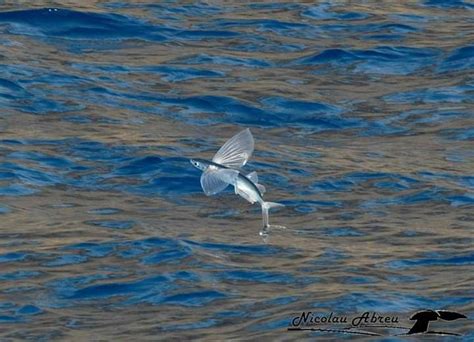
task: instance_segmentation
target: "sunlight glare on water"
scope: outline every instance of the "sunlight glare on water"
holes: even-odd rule
[[[22,1],[20,7],[7,1],[0,6],[0,340],[185,339],[268,339],[319,338],[338,340],[347,336],[317,332],[286,332],[293,316],[304,311],[352,315],[366,311],[399,314],[402,326],[410,327],[409,315],[421,309],[451,309],[473,317],[474,129],[473,123],[474,5],[467,1],[426,1],[398,3],[313,2],[217,2],[91,1],[65,1],[57,8],[50,8],[52,2]],[[248,126],[255,137],[255,152],[245,169],[256,172],[267,189],[266,200],[284,203],[287,207],[271,212],[271,221],[288,227],[284,230],[273,230],[265,242],[257,234],[261,228],[260,208],[235,196],[230,188],[216,197],[205,197],[199,182],[200,172],[189,163],[189,158],[210,159],[226,140]],[[468,340],[474,339],[472,320],[458,320],[445,326]]]

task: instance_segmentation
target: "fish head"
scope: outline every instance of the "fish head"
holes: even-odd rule
[[[191,159],[190,161],[192,165],[202,171],[204,171],[209,167],[209,163],[204,160],[198,159]]]

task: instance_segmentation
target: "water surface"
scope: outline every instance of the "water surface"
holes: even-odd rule
[[[474,84],[473,5],[459,1],[423,1],[403,4],[305,3],[166,3],[106,1],[64,2],[60,8],[50,8],[50,2],[24,1],[21,6],[0,5],[0,336],[1,340],[169,339],[173,338],[236,339],[351,338],[344,334],[286,332],[291,319],[302,311],[354,315],[369,311],[400,315],[402,327],[411,327],[410,315],[420,309],[451,309],[473,317],[474,124],[473,112]],[[256,151],[246,169],[256,171],[268,191],[266,199],[284,203],[287,207],[271,214],[271,220],[289,229],[272,231],[266,242],[258,235],[261,223],[260,211],[228,191],[217,197],[205,197],[199,185],[200,172],[189,163],[188,157],[210,158],[226,139],[248,126],[256,138]],[[472,320],[460,320],[432,326],[465,335],[466,341],[474,338]],[[394,335],[407,331],[391,329],[383,333]]]

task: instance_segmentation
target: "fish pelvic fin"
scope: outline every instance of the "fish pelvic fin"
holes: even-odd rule
[[[258,183],[258,177],[257,172],[254,171],[246,175],[247,178],[255,184],[255,185],[262,194],[266,192],[266,188],[262,185]]]
[[[266,189],[263,185],[259,184],[255,184],[258,189],[262,194],[266,192]]]

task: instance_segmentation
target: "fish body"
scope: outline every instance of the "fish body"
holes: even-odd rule
[[[236,180],[235,184],[233,184],[235,189],[235,193],[246,199],[248,201],[253,204],[253,203],[257,202],[260,204],[264,204],[263,196],[256,184],[255,184],[248,178],[241,173],[239,173]]]
[[[247,176],[243,175],[240,171],[209,161],[202,159],[191,159],[192,164],[204,172],[213,172],[217,178],[228,184],[234,185],[235,193],[240,195],[253,204],[253,203],[257,202],[261,204],[264,202],[261,190],[263,187],[249,179],[248,176],[252,177],[257,174],[253,172]],[[207,189],[204,189],[206,193]]]

